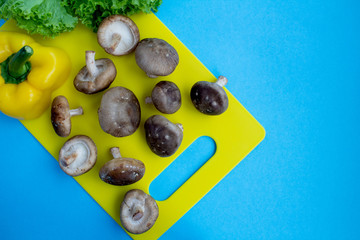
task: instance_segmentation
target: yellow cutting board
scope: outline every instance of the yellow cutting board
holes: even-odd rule
[[[54,46],[64,49],[72,59],[72,70],[69,78],[63,86],[53,93],[52,98],[61,95],[67,96],[71,108],[83,107],[85,115],[72,118],[72,132],[68,138],[61,138],[55,134],[50,121],[50,108],[39,119],[20,121],[49,152],[56,160],[60,149],[67,139],[75,135],[82,134],[87,135],[93,139],[98,149],[98,157],[97,162],[93,169],[84,175],[74,178],[103,208],[121,226],[119,217],[120,205],[126,192],[131,189],[141,189],[148,194],[150,183],[189,146],[200,136],[210,136],[216,143],[216,153],[178,189],[167,199],[163,201],[157,201],[159,208],[159,216],[154,226],[147,232],[139,235],[129,234],[133,239],[157,239],[188,211],[249,153],[254,148],[262,141],[265,135],[264,129],[236,99],[226,90],[229,97],[229,108],[225,113],[219,116],[209,116],[199,113],[192,104],[190,98],[190,90],[193,84],[198,81],[216,81],[216,77],[188,50],[154,14],[139,14],[131,17],[138,26],[140,31],[140,39],[154,37],[163,39],[170,43],[178,52],[181,61],[175,71],[169,76],[151,79],[136,65],[134,53],[126,56],[116,57],[109,55],[98,45],[95,34],[80,24],[73,32],[63,34],[53,39],[45,39],[40,36],[32,36],[37,41],[46,46]],[[73,80],[78,71],[85,65],[85,50],[96,50],[96,58],[109,58],[113,60],[117,68],[117,76],[111,87],[118,86],[123,86],[133,91],[140,101],[141,109],[141,121],[139,129],[131,136],[120,138],[116,138],[102,131],[98,122],[97,112],[103,92],[93,95],[86,95],[75,90]],[[150,95],[155,84],[162,80],[169,80],[175,82],[181,90],[183,104],[179,111],[174,114],[165,116],[172,122],[182,124],[184,128],[184,136],[181,146],[173,156],[166,158],[161,158],[151,152],[145,140],[144,123],[149,116],[159,113],[154,106],[145,104],[144,99]],[[104,183],[99,178],[98,173],[103,164],[112,158],[108,149],[114,146],[119,146],[122,156],[138,159],[144,162],[146,169],[144,177],[137,183],[127,186],[115,186]],[[13,21],[8,21],[1,27],[2,31],[8,31],[25,32],[17,28]],[[239,79],[229,79],[229,81],[239,81]]]

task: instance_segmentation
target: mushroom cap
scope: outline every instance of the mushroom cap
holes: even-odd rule
[[[97,157],[97,149],[95,144],[91,138],[87,136],[83,135],[77,135],[67,140],[60,150],[59,155],[59,164],[62,170],[67,174],[71,176],[78,176],[87,172],[95,165]]]
[[[145,170],[145,165],[139,160],[131,158],[115,158],[104,164],[99,173],[99,177],[105,182],[113,185],[117,185],[122,186],[132,184],[140,180],[144,176]]]
[[[180,109],[181,105],[181,94],[179,89],[175,83],[168,81],[160,81],[160,82],[156,84],[152,91],[152,95],[151,95],[154,106],[161,112],[166,114],[170,114],[174,113]]]
[[[96,67],[99,69],[97,75],[93,76],[90,75],[87,66],[83,67],[76,76],[74,80],[74,85],[77,90],[86,94],[94,94],[104,90],[108,88],[114,80],[117,74],[117,71],[113,61],[107,58],[104,58],[95,60]]]
[[[152,197],[141,190],[137,189],[134,189],[127,192],[121,205],[120,210],[120,219],[123,226],[128,232],[135,234],[140,234],[145,232],[149,230],[155,223],[158,217],[159,213],[158,206],[156,202]]]
[[[139,30],[136,24],[129,18],[125,16],[119,15],[111,15],[103,20],[99,26],[97,33],[97,39],[100,46],[108,53],[116,56],[125,55],[130,53],[134,50],[140,39],[140,35]]]
[[[51,110],[51,121],[56,134],[62,137],[66,137],[70,135],[71,129],[71,118],[69,110],[70,110],[68,101],[65,96],[60,95],[60,96],[55,97],[52,103]]]
[[[139,126],[141,118],[140,104],[138,100],[132,91],[126,88],[122,87],[113,87],[106,92],[102,97],[100,107],[98,111],[99,122],[102,130],[116,137],[122,137],[127,136],[132,134],[136,131]]]
[[[182,130],[178,125],[174,124],[167,119],[163,116],[159,115],[154,115],[147,119],[144,125],[147,143],[151,150],[156,154],[161,157],[168,157],[174,154],[177,150],[181,144],[183,138],[183,134]]]
[[[136,62],[141,69],[146,72],[149,77],[154,78],[158,76],[166,76],[172,73],[175,69],[179,62],[179,56],[175,48],[165,41],[161,39],[155,38],[146,38],[140,41],[135,51],[135,56]]]
[[[210,115],[219,115],[226,111],[228,107],[228,98],[226,93],[222,87],[216,83],[204,81],[200,81],[195,83],[191,89],[190,95],[192,102],[196,109],[205,114]]]

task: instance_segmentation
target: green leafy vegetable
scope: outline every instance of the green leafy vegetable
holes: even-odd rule
[[[26,30],[32,34],[37,33],[46,36],[54,37],[55,36],[62,32],[71,31],[77,23],[77,18],[68,13],[60,0],[0,0],[0,18],[6,19],[8,18],[12,18],[16,20],[19,27]]]
[[[70,31],[75,27],[79,18],[84,25],[96,32],[101,22],[105,17],[116,14],[126,15],[128,16],[140,12],[149,13],[152,11],[157,11],[163,0],[0,0],[0,18],[5,19],[12,18],[16,20],[19,27],[26,30],[32,34],[37,33],[46,36],[53,37],[63,32]]]
[[[65,5],[69,12],[71,12],[80,19],[82,23],[91,29],[95,32],[97,31],[99,25],[104,18],[111,15],[118,14],[130,16],[130,15],[141,12],[149,13],[152,11],[156,11],[161,4],[163,0],[63,0]]]

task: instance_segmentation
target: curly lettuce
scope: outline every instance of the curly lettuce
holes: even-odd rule
[[[78,22],[77,18],[67,12],[67,11],[60,0],[0,0],[0,18],[5,19],[12,19],[16,20],[18,27],[27,31],[32,34],[40,34],[44,36],[54,37],[60,33],[73,30]]]
[[[73,30],[78,22],[78,19],[85,25],[95,32],[103,19],[108,16],[118,14],[129,16],[133,14],[141,12],[148,13],[152,11],[156,12],[163,0],[0,0],[0,19],[8,19],[12,18],[17,21],[18,27],[26,30],[31,34],[39,34],[46,36],[53,37],[61,33]]]
[[[63,0],[64,4],[70,13],[71,11],[74,16],[78,17],[84,25],[96,32],[102,20],[108,16],[118,14],[129,16],[133,14],[141,12],[148,13],[152,11],[157,11],[163,0]]]

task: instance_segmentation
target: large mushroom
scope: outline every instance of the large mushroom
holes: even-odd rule
[[[175,69],[179,62],[179,56],[175,48],[168,43],[164,40],[156,38],[146,38],[141,40],[136,48],[135,53],[135,58],[136,62],[141,69],[146,73],[148,77],[153,78],[160,76],[166,76],[172,73]]]
[[[98,92],[102,91],[108,88],[114,80],[116,76],[117,72],[116,68],[114,64],[111,60],[107,58],[103,58],[95,60],[95,51],[86,51],[86,64],[79,72],[76,76],[74,80],[74,85],[77,90],[86,94],[94,94]]]
[[[145,167],[144,163],[138,160],[131,158],[123,158],[120,153],[119,147],[114,147],[110,149],[110,151],[114,158],[103,165],[99,172],[99,177],[105,182],[113,185],[117,185],[122,186],[132,184],[140,180],[144,175],[145,171]]]
[[[59,153],[59,164],[62,170],[67,174],[71,176],[78,176],[87,172],[95,165],[97,158],[97,149],[95,144],[91,138],[87,136],[83,135],[77,135],[67,140],[61,149]]]
[[[149,230],[155,223],[158,217],[159,213],[159,209],[157,204],[155,200],[149,195],[139,189],[134,189],[127,192],[121,205],[120,210],[120,219],[123,226],[128,232],[135,234],[140,234],[145,232]]]
[[[130,18],[120,15],[113,15],[104,19],[99,26],[97,33],[97,38],[98,42],[103,49],[108,53],[116,56],[125,55],[131,53],[135,48],[138,43],[140,38],[140,34],[137,26]]]
[[[202,113],[209,115],[219,115],[223,113],[227,110],[228,106],[228,98],[226,93],[223,88],[226,84],[228,80],[225,76],[220,76],[216,82],[200,81],[194,84],[191,90],[190,94],[192,102],[196,109]]]
[[[132,134],[136,131],[139,126],[141,118],[140,104],[138,100],[132,91],[126,88],[122,87],[115,87],[108,90],[102,97],[100,107],[98,111],[99,122],[102,130],[111,135],[117,137],[121,137],[128,136]]]
[[[161,157],[168,157],[174,154],[177,150],[181,144],[183,137],[183,126],[180,124],[175,124],[171,122],[163,116],[159,115],[154,115],[147,119],[144,125],[147,143],[151,150],[151,151]]]
[[[51,119],[52,125],[57,135],[61,136],[62,137],[66,137],[70,135],[71,131],[71,117],[83,114],[83,110],[81,106],[75,109],[70,109],[68,101],[64,96],[60,95],[60,96],[55,97],[52,103],[51,112]]]
[[[181,106],[181,94],[179,89],[175,83],[168,81],[160,81],[160,82],[156,84],[152,91],[151,97],[146,97],[145,102],[150,104],[151,102],[155,107],[156,109],[163,113],[168,114],[172,114],[179,110]]]

